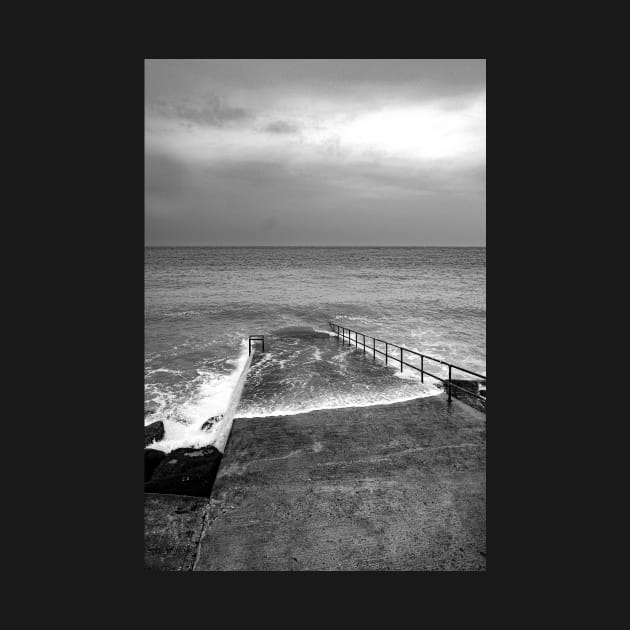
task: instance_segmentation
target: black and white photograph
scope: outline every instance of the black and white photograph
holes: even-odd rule
[[[303,571],[486,572],[486,59],[338,59],[144,59],[144,569],[152,571]]]

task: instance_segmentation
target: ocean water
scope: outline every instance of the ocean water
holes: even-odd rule
[[[145,248],[145,424],[163,419],[166,432],[164,441],[155,446],[167,451],[181,446],[201,446],[212,438],[200,428],[207,419],[224,412],[248,355],[247,336],[265,334],[265,353],[255,352],[236,417],[254,417],[298,413],[315,409],[388,403],[436,393],[435,380],[427,377],[421,384],[419,373],[390,360],[387,368],[379,355],[343,344],[330,332],[329,321],[479,372],[486,374],[486,248],[293,247]],[[425,368],[441,376],[446,374],[443,365],[425,362]],[[467,378],[467,374],[453,372],[453,378]],[[408,355],[404,361],[420,364]]]

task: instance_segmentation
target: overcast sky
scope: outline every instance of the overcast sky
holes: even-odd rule
[[[486,112],[485,60],[145,60],[145,241],[147,245],[485,245]]]

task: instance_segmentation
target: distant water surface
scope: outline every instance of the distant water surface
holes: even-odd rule
[[[198,442],[199,427],[207,418],[223,412],[247,354],[246,338],[253,333],[267,336],[266,352],[255,357],[237,415],[247,417],[296,413],[313,409],[392,402],[436,392],[432,386],[420,384],[418,374],[406,367],[402,375],[393,363],[387,370],[368,353],[347,348],[327,333],[329,321],[411,348],[485,374],[486,308],[486,248],[255,247],[145,248],[145,423],[165,420],[168,448]],[[442,375],[439,365],[424,366]]]

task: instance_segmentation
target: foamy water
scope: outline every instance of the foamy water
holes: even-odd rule
[[[164,423],[165,434],[161,441],[152,443],[151,447],[166,452],[179,448],[198,448],[210,445],[215,445],[222,426],[222,418],[207,428],[202,427],[210,418],[223,416],[227,412],[237,384],[243,373],[248,359],[248,343],[243,341],[240,356],[234,361],[228,360],[235,368],[227,374],[218,374],[211,371],[198,371],[200,380],[188,399],[173,407],[171,415],[158,414]],[[159,418],[154,415],[147,418],[151,422]]]

